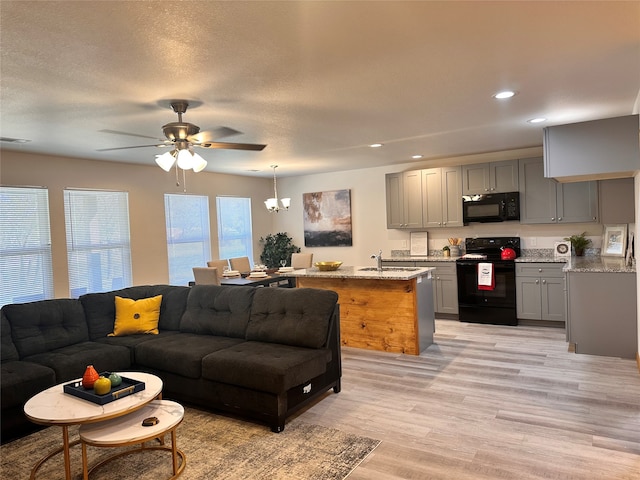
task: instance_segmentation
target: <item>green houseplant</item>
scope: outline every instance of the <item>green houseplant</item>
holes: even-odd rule
[[[263,251],[260,257],[261,262],[269,268],[276,268],[280,266],[280,261],[285,260],[290,266],[292,253],[299,253],[301,249],[294,244],[293,245],[292,238],[288,236],[286,232],[280,232],[275,234],[269,234],[264,238],[260,238],[260,244],[263,245]]]
[[[565,237],[564,240],[570,242],[574,250],[575,250],[576,256],[584,256],[584,250],[591,245],[592,241],[586,237],[586,232],[581,233],[573,235],[569,237]]]

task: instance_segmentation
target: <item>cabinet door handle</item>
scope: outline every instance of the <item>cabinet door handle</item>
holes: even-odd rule
[[[536,278],[535,284],[539,284],[539,280],[537,279]]]
[[[551,221],[555,221],[555,217],[551,217]]]
[[[562,217],[558,217],[558,221],[562,221]]]
[[[542,283],[545,284],[546,284],[546,280],[543,280]]]
[[[538,271],[541,272],[542,272],[542,268],[539,268]]]
[[[494,191],[495,189],[495,187],[491,187],[491,189],[489,190]]]

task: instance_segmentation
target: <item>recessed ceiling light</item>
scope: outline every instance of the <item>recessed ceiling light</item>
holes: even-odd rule
[[[383,144],[381,143],[376,143],[368,145],[372,148],[378,148],[383,146]]]
[[[532,123],[533,124],[545,122],[547,119],[544,117],[536,117],[538,118],[534,118],[527,121],[528,123]]]
[[[414,159],[418,159],[423,158],[423,155],[419,155],[420,154],[416,155],[413,155],[412,158]]]
[[[492,96],[497,99],[505,99],[513,97],[516,93],[516,92],[508,90],[504,91],[502,91],[497,93]]]

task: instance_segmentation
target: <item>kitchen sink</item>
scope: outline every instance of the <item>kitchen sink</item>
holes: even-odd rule
[[[382,267],[382,271],[392,272],[413,271],[419,270],[419,268],[417,267]],[[362,268],[358,270],[360,271],[377,271],[379,270],[375,267],[365,267],[367,268]]]

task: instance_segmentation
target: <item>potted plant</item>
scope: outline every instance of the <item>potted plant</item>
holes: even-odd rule
[[[565,237],[564,240],[570,242],[572,246],[575,251],[576,256],[584,256],[584,250],[591,245],[592,241],[586,237],[586,232],[581,233],[573,235],[569,237]]]
[[[443,254],[445,257],[449,257],[450,255],[450,247],[447,245],[445,245],[442,250],[443,250]]]
[[[277,268],[281,266],[281,261],[283,260],[290,264],[292,253],[299,253],[301,249],[294,244],[293,245],[292,238],[288,236],[286,232],[280,232],[275,234],[270,234],[263,238],[261,237],[259,241],[263,246],[263,251],[260,257],[261,262],[269,268]]]

